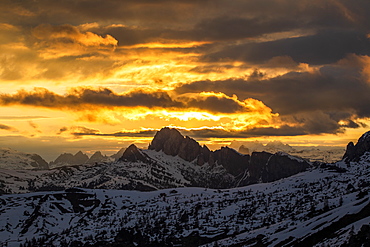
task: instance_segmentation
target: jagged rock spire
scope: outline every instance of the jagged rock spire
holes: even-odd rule
[[[370,151],[370,131],[368,131],[361,136],[355,146],[353,142],[348,143],[346,151],[342,159],[348,162],[353,161],[359,161],[362,155],[366,154],[365,153]]]
[[[187,161],[193,161],[197,158],[197,164],[202,165],[207,162],[211,159],[212,152],[205,146],[202,147],[198,142],[191,138],[187,136],[185,137],[176,129],[166,127],[158,131],[154,137],[149,147],[150,150],[163,151],[165,154],[175,156],[177,155],[183,159]]]

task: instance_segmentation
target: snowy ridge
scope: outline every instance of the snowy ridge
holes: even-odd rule
[[[166,155],[162,152],[157,152],[153,150],[142,150],[151,161],[147,163],[140,161],[133,162],[127,161],[106,162],[95,164],[89,164],[70,166],[41,171],[8,170],[0,169],[0,192],[5,193],[25,193],[33,191],[41,191],[62,190],[67,188],[76,187],[110,189],[122,189],[147,191],[168,188],[184,187],[194,185],[209,187],[222,187],[229,186],[234,177],[226,173],[225,169],[216,166],[211,169],[207,164],[201,167],[191,162],[185,161],[178,157]]]
[[[242,161],[250,163],[235,163],[237,167],[241,166],[247,168],[242,168],[241,173],[232,175],[223,165],[216,162],[212,165],[206,163],[201,166],[197,164],[196,160],[189,162],[177,156],[167,155],[161,151],[149,150],[141,150],[137,149],[139,155],[143,156],[143,160],[120,160],[113,162],[103,162],[92,164],[88,164],[68,166],[41,171],[34,171],[10,170],[0,169],[0,193],[24,193],[36,191],[44,191],[61,190],[73,187],[78,187],[98,189],[118,189],[146,191],[169,188],[186,187],[228,188],[250,184],[258,182],[272,181],[289,175],[280,171],[284,171],[284,167],[291,169],[290,174],[296,174],[310,165],[302,159],[289,155],[262,153],[254,153],[253,162],[246,159]],[[269,160],[273,158],[276,163],[268,162],[258,158],[260,156],[270,157]],[[236,157],[244,156],[235,152]]]
[[[0,193],[43,191],[23,194],[0,195],[0,232],[1,246],[103,246],[107,247],[120,246],[201,246],[205,247],[224,246],[280,246],[362,246],[370,241],[370,145],[370,139],[360,139],[357,145],[347,145],[347,158],[334,164],[316,163],[312,166],[302,159],[283,153],[272,154],[265,152],[242,155],[227,147],[213,153],[213,161],[199,166],[199,160],[187,161],[177,155],[170,155],[158,150],[140,150],[131,145],[118,161],[64,167],[51,170],[0,170]],[[258,184],[244,186],[253,181]]]
[[[0,168],[12,170],[13,169],[25,169],[29,170],[32,169],[48,169],[48,165],[46,161],[42,159],[39,155],[33,154],[29,154],[21,152],[8,148],[0,148]]]
[[[209,246],[232,246],[236,245],[245,246],[301,246],[322,246],[326,244],[333,246],[339,246],[349,241],[352,236],[359,233],[362,226],[370,224],[370,210],[369,185],[370,165],[367,161],[370,157],[366,156],[361,162],[346,164],[342,162],[335,163],[336,168],[347,169],[347,172],[334,172],[330,169],[315,168],[303,173],[271,183],[257,184],[244,187],[224,190],[218,190],[199,188],[184,188],[170,189],[148,192],[105,190],[77,189],[55,192],[41,192],[17,195],[4,195],[0,197],[0,230],[0,239],[9,244],[26,243],[33,238],[40,245],[53,245],[77,243],[83,243],[87,246],[110,246],[109,242],[124,246]]]

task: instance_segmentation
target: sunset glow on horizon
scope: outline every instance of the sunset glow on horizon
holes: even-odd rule
[[[322,1],[262,0],[171,1],[167,0],[111,1],[92,0],[58,1],[43,0],[35,1],[5,0],[0,3],[0,121],[0,147],[10,147],[21,151],[38,153],[50,160],[60,153],[99,150],[110,154],[132,143],[145,148],[157,131],[165,126],[176,127],[183,133],[213,148],[228,145],[234,140],[243,141],[258,140],[262,142],[278,140],[297,146],[345,146],[348,142],[357,140],[361,134],[369,129],[370,119],[370,34],[368,9],[370,1],[326,0]]]

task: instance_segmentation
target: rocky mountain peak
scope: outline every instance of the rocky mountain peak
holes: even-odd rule
[[[58,156],[55,161],[50,162],[49,167],[52,168],[69,165],[76,165],[85,164],[89,159],[89,157],[81,151],[79,151],[74,155],[70,153],[64,153]]]
[[[90,158],[88,161],[85,162],[89,164],[93,164],[99,162],[100,162],[107,158],[107,157],[103,155],[100,151],[96,151]]]
[[[187,161],[193,161],[197,158],[197,164],[202,165],[206,162],[208,162],[210,153],[209,149],[205,147],[201,147],[199,143],[193,139],[187,136],[185,137],[176,129],[166,127],[158,131],[154,137],[149,147],[150,150],[161,151],[168,155],[175,156],[177,155],[181,158]]]
[[[118,160],[121,158],[126,149],[127,148],[121,148],[117,153],[112,155],[111,157],[115,160],[117,161]]]
[[[131,144],[124,152],[121,158],[119,158],[119,161],[129,161],[133,162],[140,161],[145,162],[148,160],[142,152],[137,148],[135,144]]]
[[[161,151],[163,151],[165,154],[174,156],[178,154],[180,146],[184,139],[184,136],[176,129],[165,127],[156,133],[149,147],[150,150]]]
[[[82,164],[86,162],[89,158],[88,156],[81,151],[78,151],[74,156],[74,162],[77,164]]]
[[[366,154],[365,153],[370,151],[370,131],[368,131],[361,136],[356,144],[355,144],[352,142],[348,143],[345,154],[344,153],[343,159],[348,162],[353,161],[359,161],[362,155]]]

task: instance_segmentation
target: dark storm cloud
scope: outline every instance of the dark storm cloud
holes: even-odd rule
[[[21,105],[61,109],[66,108],[72,110],[92,110],[101,108],[124,107],[141,107],[154,108],[177,109],[187,109],[191,108],[216,113],[227,113],[248,112],[253,110],[236,99],[228,97],[224,95],[191,95],[191,94],[176,96],[170,96],[168,92],[162,91],[147,91],[139,89],[123,94],[118,94],[107,88],[94,89],[86,88],[82,88],[72,89],[67,95],[60,95],[43,88],[35,88],[34,91],[29,91],[21,90],[14,94],[0,94],[0,104],[5,106],[10,105]]]
[[[357,57],[353,55],[341,61],[339,64],[322,67],[318,72],[311,73],[305,72],[293,72],[280,76],[268,79],[250,78],[245,80],[241,79],[234,79],[219,81],[199,81],[183,85],[174,90],[178,93],[194,93],[206,91],[222,92],[228,95],[237,95],[239,99],[254,98],[262,101],[275,112],[279,114],[282,121],[288,123],[299,125],[298,133],[303,132],[312,134],[341,132],[344,127],[357,128],[362,124],[355,119],[370,117],[370,85],[362,73],[364,64],[361,64],[361,57]]]
[[[317,73],[299,72],[293,72],[277,77],[266,79],[252,79],[248,80],[238,79],[234,79],[219,81],[199,81],[180,86],[174,90],[179,94],[188,93],[195,93],[205,91],[223,92],[230,96],[236,94],[240,99],[253,98],[263,101],[267,106],[271,107],[274,111],[284,115],[310,111],[320,110],[331,111],[351,109],[361,116],[370,116],[370,111],[368,107],[370,91],[370,85],[366,82],[361,73],[361,68],[358,69],[337,65],[323,67]]]
[[[285,125],[279,128],[268,127],[264,128],[253,128],[248,130],[236,131],[220,129],[212,129],[208,128],[200,129],[191,129],[187,130],[183,129],[178,130],[185,136],[189,136],[197,139],[220,138],[244,138],[248,137],[269,136],[293,136],[309,134],[302,128],[291,127]],[[72,135],[77,136],[101,136],[124,137],[153,137],[158,130],[152,130],[130,131],[123,131],[111,133],[100,133],[79,131],[77,130],[71,132]]]
[[[296,62],[312,64],[328,64],[333,63],[343,58],[348,54],[352,53],[360,55],[370,55],[370,41],[366,33],[354,31],[330,30],[325,30],[313,35],[295,38],[291,38],[272,41],[267,42],[253,43],[228,47],[218,52],[205,55],[203,59],[206,61],[211,62],[228,59],[242,61],[249,63],[264,63],[275,57],[288,56],[292,58]]]
[[[319,1],[305,0],[300,1],[290,0],[280,1],[274,0],[230,1],[225,0],[203,1],[191,1],[187,0],[177,1],[166,0],[154,1],[137,1],[65,0],[61,1],[45,0],[27,2],[18,0],[14,1],[6,0],[0,3],[2,11],[1,22],[27,27],[36,26],[47,23],[53,25],[70,24],[76,26],[82,24],[96,22],[104,25],[109,24],[123,24],[127,27],[113,28],[104,31],[100,30],[101,35],[111,34],[119,40],[120,44],[133,44],[144,43],[157,38],[218,41],[223,40],[234,40],[257,37],[266,34],[300,29],[317,30],[325,28],[357,28],[368,31],[369,16],[365,9],[370,9],[370,4],[366,1],[359,1],[353,2],[345,1],[323,0]]]
[[[109,89],[105,88],[97,89],[97,90],[85,88],[72,89],[67,95],[60,95],[43,88],[36,88],[35,90],[30,92],[23,90],[18,91],[16,94],[0,94],[0,103],[3,105],[11,105],[15,104],[53,108],[72,108],[79,109],[91,106],[111,107],[118,106],[135,107],[135,106],[158,107],[160,106],[165,107],[181,107],[181,103],[173,101],[167,93],[159,91],[155,92],[135,91],[124,95],[120,95],[115,93]]]
[[[213,19],[204,20],[197,24],[193,32],[194,38],[204,40],[218,41],[221,40],[233,40],[256,37],[260,36],[267,33],[280,32],[290,30],[296,28],[297,26],[296,22],[292,22],[291,20],[283,19],[270,19],[265,17],[249,18],[238,18],[226,16],[218,17]]]
[[[123,131],[111,133],[104,133],[90,132],[75,130],[74,130],[70,133],[73,134],[75,136],[102,136],[121,137],[153,137],[157,131],[156,130],[152,130],[132,131]]]
[[[238,102],[233,99],[223,97],[219,97],[210,95],[208,96],[200,97],[196,97],[180,96],[179,99],[184,102],[185,102],[186,106],[191,108],[206,109],[212,112],[233,113],[247,111],[249,110],[247,109]]]

